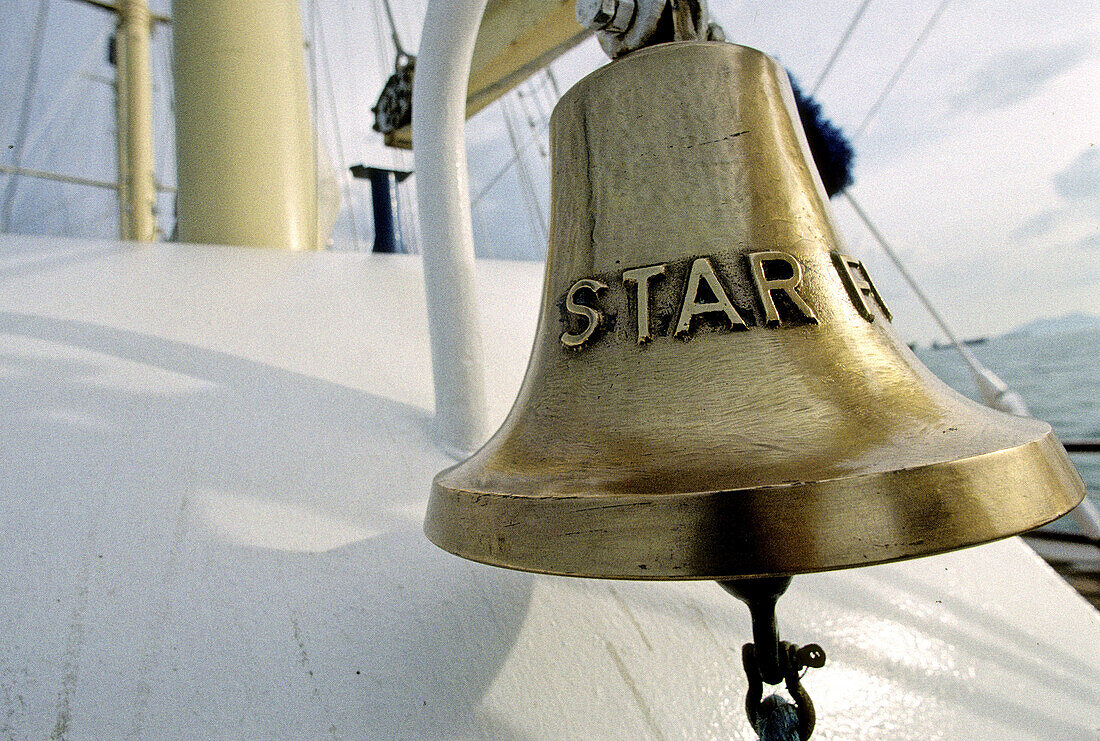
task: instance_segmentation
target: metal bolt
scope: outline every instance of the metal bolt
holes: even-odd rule
[[[618,34],[624,34],[630,28],[635,12],[635,0],[577,0],[576,7],[576,18],[579,24],[587,28],[597,31],[605,31]]]

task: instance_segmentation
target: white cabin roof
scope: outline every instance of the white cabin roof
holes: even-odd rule
[[[420,532],[432,475],[452,462],[430,440],[431,387],[421,265],[418,257],[335,253],[299,253],[189,245],[144,245],[0,236],[0,735],[16,739],[322,739],[754,739],[745,717],[740,645],[750,639],[748,611],[713,583],[612,582],[529,575],[468,562],[437,549]],[[821,643],[830,659],[803,680],[817,707],[818,739],[1100,739],[1100,616],[1017,538],[985,546],[910,562],[797,578],[779,605],[780,632],[787,641]],[[538,310],[541,264],[479,261],[478,275],[494,420],[502,420],[521,381]]]

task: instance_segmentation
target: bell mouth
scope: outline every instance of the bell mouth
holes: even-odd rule
[[[461,464],[439,474],[435,479],[424,528],[428,539],[443,549],[477,562],[538,573],[617,579],[729,579],[800,574],[876,564],[944,552],[1007,537],[1043,525],[1076,506],[1084,496],[1084,485],[1047,425],[1037,422],[1034,427],[1046,429],[1033,440],[1010,448],[929,465],[815,481],[790,482],[727,490],[634,495],[596,491],[564,493],[550,487],[544,492],[521,494],[482,490],[465,484],[480,477],[478,467]]]
[[[478,477],[477,467],[458,465],[436,476],[425,524],[426,537],[443,549],[478,562],[539,573],[602,578],[651,579],[719,579],[802,574],[883,563],[964,548],[1037,528],[1077,506],[1086,493],[1083,483],[1047,424],[1035,423],[1047,431],[1033,440],[1008,449],[935,464],[810,482],[796,482],[726,490],[639,495],[592,493],[565,495],[551,491],[521,495],[482,490],[461,484]]]

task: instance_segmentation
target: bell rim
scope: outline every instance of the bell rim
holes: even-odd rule
[[[1047,524],[1077,506],[1085,496],[1085,486],[1054,433],[1044,424],[1046,433],[1016,446],[931,464],[810,481],[789,482],[722,490],[629,496],[621,494],[555,495],[507,494],[449,485],[441,482],[461,469],[482,464],[476,458],[439,473],[434,479],[424,524],[426,538],[445,551],[482,564],[539,574],[619,580],[717,580],[805,574],[869,566],[934,555],[1003,539]],[[834,516],[827,533],[807,532],[781,546],[767,540],[768,528],[777,523],[758,516],[784,500],[807,500],[835,511],[840,504],[859,504],[859,515]],[[911,521],[906,527],[865,527],[892,504]],[[1008,497],[1019,509],[1008,516],[992,517],[1006,509],[1006,500],[993,490],[1006,478],[1014,478],[1011,488],[1029,494]],[[919,507],[905,501],[906,490],[917,484],[937,495]],[[969,505],[936,517],[928,513],[960,494]],[[753,499],[740,507],[755,512],[739,526],[729,521],[742,497]],[[991,518],[982,527],[964,521],[968,512]],[[606,515],[586,518],[586,530],[575,528],[583,511]]]

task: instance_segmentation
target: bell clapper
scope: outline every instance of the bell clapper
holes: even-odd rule
[[[721,587],[749,606],[752,622],[753,642],[742,646],[742,661],[749,685],[746,697],[746,713],[752,726],[762,739],[782,737],[784,727],[797,728],[798,738],[802,741],[809,739],[815,726],[815,713],[812,701],[800,682],[804,669],[823,667],[826,658],[824,650],[816,643],[800,647],[779,638],[775,609],[778,599],[789,587],[791,576],[763,577],[718,582]],[[764,683],[771,685],[784,683],[795,702],[794,707],[774,695],[762,700]]]

